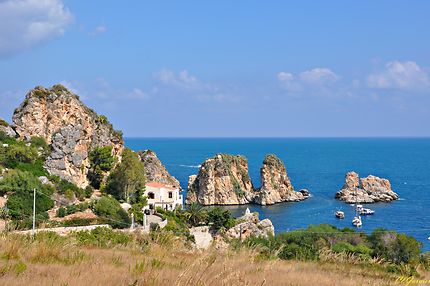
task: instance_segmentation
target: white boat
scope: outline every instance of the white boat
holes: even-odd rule
[[[367,208],[364,208],[363,205],[357,205],[356,208],[356,212],[361,215],[372,215],[376,212],[375,211]]]
[[[362,221],[360,216],[356,216],[352,221],[352,224],[356,227],[361,227],[362,225]]]
[[[363,208],[360,212],[361,215],[372,215],[376,212],[375,211],[367,208]]]
[[[340,219],[344,219],[345,217],[345,215],[343,211],[339,211],[339,210],[335,212],[335,216]]]

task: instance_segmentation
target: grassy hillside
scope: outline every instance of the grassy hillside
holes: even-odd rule
[[[347,262],[333,262],[333,257],[323,257],[317,262],[307,262],[295,260],[264,259],[258,251],[246,248],[220,251],[215,249],[202,252],[192,250],[186,242],[166,232],[155,232],[150,235],[131,235],[106,229],[98,229],[91,232],[82,232],[64,237],[60,237],[51,233],[40,234],[33,240],[28,236],[7,235],[0,237],[0,284],[5,285],[130,285],[395,285],[398,276],[371,268],[360,266]],[[422,278],[430,277],[427,272],[422,272]]]

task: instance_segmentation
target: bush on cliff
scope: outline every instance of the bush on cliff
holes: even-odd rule
[[[144,193],[145,187],[145,173],[144,166],[137,155],[130,149],[126,148],[123,153],[122,160],[120,164],[114,169],[109,177],[105,191],[119,200],[124,200],[128,202],[138,202]]]

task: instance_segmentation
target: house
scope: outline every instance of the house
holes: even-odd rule
[[[182,207],[183,205],[183,198],[181,189],[179,187],[175,187],[165,184],[157,182],[147,182],[146,185],[146,189],[144,195],[146,195],[148,202],[146,209],[153,211],[158,207],[168,210],[173,210],[179,206]]]

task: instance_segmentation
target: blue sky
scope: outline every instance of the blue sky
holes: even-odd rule
[[[170,1],[0,0],[0,117],[10,120],[13,111],[23,99],[27,91],[37,85],[49,86],[61,82],[78,94],[86,104],[110,118],[116,128],[123,130],[126,136],[141,137],[189,137],[248,136],[252,137],[339,136],[430,136],[430,33],[429,1]]]

